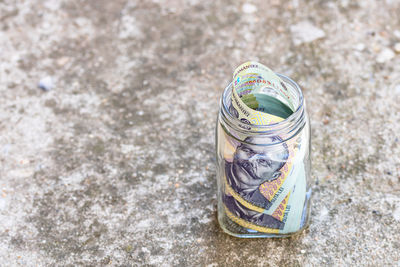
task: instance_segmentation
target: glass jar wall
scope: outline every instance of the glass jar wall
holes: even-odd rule
[[[298,85],[287,77],[278,74],[288,90],[297,98],[293,100],[295,111],[285,116],[285,110],[274,104],[272,97],[270,106],[280,116],[286,118],[278,123],[258,126],[246,124],[238,119],[231,104],[232,84],[224,90],[221,100],[216,129],[217,174],[218,188],[218,218],[221,228],[230,235],[241,237],[279,237],[288,236],[299,232],[306,227],[309,219],[311,189],[310,162],[310,126],[302,93]]]

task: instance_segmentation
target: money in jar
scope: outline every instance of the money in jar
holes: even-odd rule
[[[226,87],[222,94],[216,129],[218,220],[222,229],[230,235],[247,238],[256,237],[285,237],[299,232],[305,228],[309,221],[311,188],[310,161],[310,125],[306,109],[305,99],[299,86],[288,77],[275,73],[267,67],[257,62],[247,62],[235,69],[231,84]]]

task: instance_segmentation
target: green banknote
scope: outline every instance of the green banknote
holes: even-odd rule
[[[224,202],[227,215],[233,221],[246,228],[268,233],[286,233],[295,232],[300,228],[306,193],[306,185],[304,165],[300,158],[306,146],[301,144],[301,135],[289,141],[283,140],[278,136],[262,137],[261,144],[257,137],[244,137],[244,142],[237,146],[231,158],[225,160],[225,174],[224,178],[225,198]],[[234,71],[230,111],[242,122],[248,124],[249,129],[258,129],[251,126],[266,125],[280,122],[289,117],[295,110],[294,94],[286,87],[284,82],[272,71],[262,64],[255,62],[245,62]],[[272,147],[264,145],[274,141],[278,144]],[[250,145],[255,143],[261,145]]]

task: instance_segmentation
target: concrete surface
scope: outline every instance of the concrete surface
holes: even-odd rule
[[[268,1],[237,2],[205,0],[174,1],[129,1],[123,0],[51,1],[1,0],[0,8],[0,266],[74,266],[78,265],[149,266],[400,266],[400,55],[395,47],[400,41],[400,2],[395,0],[377,1]],[[291,239],[243,240],[228,236],[221,231],[216,220],[216,188],[214,158],[214,128],[220,94],[229,81],[235,67],[248,60],[257,60],[294,79],[304,88],[313,129],[313,175],[316,179],[313,200],[312,223],[307,231]],[[48,92],[37,87],[41,80],[47,82]]]

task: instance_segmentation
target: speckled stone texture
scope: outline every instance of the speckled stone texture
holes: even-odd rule
[[[377,1],[235,1],[193,0],[189,1],[61,0],[41,1],[1,0],[0,8],[0,266],[74,266],[78,265],[149,266],[400,266],[400,68],[400,2],[395,0]],[[222,232],[216,220],[216,192],[214,134],[219,98],[235,67],[248,60],[257,60],[292,78],[302,86],[307,101],[312,127],[314,193],[311,225],[302,235],[286,239],[265,239],[249,240],[233,238]],[[47,91],[38,87],[40,81],[48,83]]]

